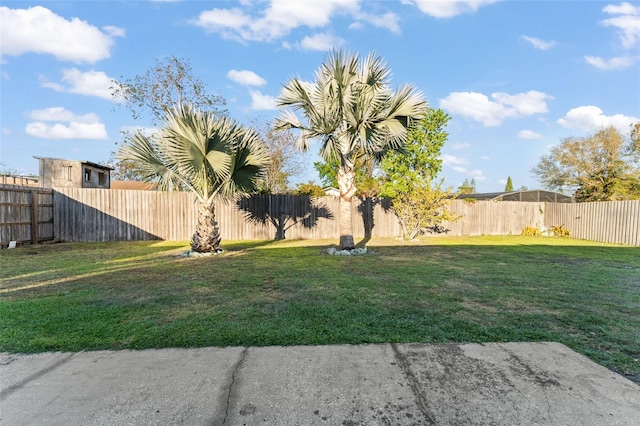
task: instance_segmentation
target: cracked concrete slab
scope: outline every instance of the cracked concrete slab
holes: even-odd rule
[[[235,384],[229,409],[228,424],[237,425],[270,424],[275,425],[311,425],[315,424],[336,425],[399,425],[424,424],[424,419],[396,361],[394,353],[389,345],[360,345],[356,346],[275,347],[249,348]]]
[[[161,350],[80,352],[54,368],[50,367],[71,354],[58,353],[18,356],[12,361],[0,366],[1,390],[10,389],[0,400],[0,425],[103,425],[186,424],[191,425],[220,423],[223,417],[230,379],[243,348],[205,348],[201,349],[167,349]],[[22,383],[18,388],[11,384]],[[37,373],[43,370],[49,370],[42,374]]]
[[[179,349],[133,351],[110,351],[24,355],[0,354],[0,425],[141,425],[145,424],[234,425],[274,424],[301,425],[461,425],[637,425],[640,418],[640,387],[560,344],[552,343],[496,343],[483,345],[431,345],[415,344]]]

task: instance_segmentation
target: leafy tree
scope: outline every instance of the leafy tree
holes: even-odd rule
[[[112,151],[107,164],[114,169],[110,173],[111,180],[134,181],[145,181],[144,173],[142,171],[138,163],[132,160],[118,160],[118,154],[116,151]]]
[[[461,218],[448,210],[448,206],[452,200],[458,195],[452,192],[450,188],[442,189],[442,180],[434,185],[428,182],[420,183],[408,190],[400,193],[393,199],[391,208],[399,219],[403,233],[403,238],[407,240],[412,240],[426,231],[429,227],[436,228],[444,221],[454,221]]]
[[[189,60],[185,58],[178,58],[174,54],[160,59],[154,59],[155,64],[146,70],[144,74],[137,75],[132,78],[121,77],[119,81],[114,79],[110,88],[112,96],[121,106],[128,108],[134,119],[149,118],[154,126],[159,124],[164,118],[169,110],[178,105],[191,104],[195,110],[223,113],[227,112],[219,109],[227,103],[223,97],[207,93],[206,86],[199,78],[194,75]]]
[[[318,197],[325,196],[326,194],[323,188],[316,184],[312,181],[305,183],[299,183],[295,191],[294,191],[296,195],[306,195],[314,197]]]
[[[293,111],[287,111],[276,122],[275,129],[279,131],[293,129],[300,130],[300,146],[307,148],[309,140],[318,139],[321,143],[320,154],[324,161],[338,161],[337,181],[340,192],[340,249],[351,249],[355,247],[353,236],[351,199],[357,193],[355,165],[358,158],[367,157],[377,161],[388,151],[402,147],[407,137],[407,128],[425,113],[426,103],[420,93],[410,86],[405,86],[395,92],[390,89],[390,70],[381,58],[372,53],[362,60],[355,54],[333,51],[316,72],[315,82],[306,82],[294,77],[285,85],[278,101],[279,106],[289,107],[301,112],[305,119],[302,123]]]
[[[304,157],[296,145],[296,137],[290,132],[275,132],[268,126],[258,127],[267,148],[270,159],[264,170],[263,178],[260,184],[260,191],[264,193],[286,193],[289,189],[290,179],[300,174],[303,170],[303,163]]]
[[[442,169],[442,161],[439,157],[442,148],[447,139],[448,135],[445,128],[451,117],[440,109],[429,108],[423,118],[412,126],[409,132],[407,144],[400,150],[387,153],[380,163],[381,175],[380,179],[382,183],[381,190],[381,196],[393,198],[402,193],[407,193],[415,186],[424,186],[433,180]]]
[[[514,191],[512,179],[509,175],[504,190],[506,192],[510,192]]]
[[[608,127],[585,137],[569,137],[564,139],[560,145],[553,147],[549,155],[544,155],[532,171],[545,188],[562,192],[570,192],[579,201],[596,201],[640,199],[640,168],[637,163],[638,149],[634,136],[635,126],[629,139],[625,138],[615,127]]]
[[[463,194],[472,194],[476,193],[476,185],[475,180],[473,177],[471,180],[465,179],[462,184],[458,187],[458,193]]]
[[[380,189],[378,180],[375,176],[375,165],[372,159],[363,156],[356,159],[354,164],[356,192],[354,195],[360,197],[374,197],[379,195]],[[337,172],[339,168],[339,160],[335,160],[314,162],[314,167],[317,171],[323,184],[334,188],[338,188]]]
[[[131,113],[133,120],[148,119],[153,126],[158,126],[165,117],[168,111],[180,104],[191,104],[194,109],[225,114],[227,110],[221,109],[227,103],[223,97],[208,93],[205,84],[193,74],[192,68],[188,59],[178,58],[174,54],[160,59],[154,59],[155,64],[149,68],[142,74],[129,78],[122,77],[118,80],[113,80],[110,88],[112,96],[119,106],[127,108]],[[144,172],[139,168],[137,163],[129,161],[119,162],[113,152],[108,164],[115,168],[112,177],[117,180],[128,180],[143,181]],[[123,131],[125,145],[132,134],[129,132]]]
[[[165,124],[157,134],[148,138],[138,131],[121,148],[117,157],[121,160],[131,160],[137,163],[146,180],[157,182],[159,190],[171,190],[180,186],[189,189],[197,198],[200,203],[198,224],[191,241],[192,250],[198,252],[219,252],[221,239],[215,218],[214,197],[219,196],[227,198],[237,193],[248,193],[256,190],[261,171],[268,161],[268,153],[263,141],[255,131],[244,127],[233,120],[208,111],[199,111],[190,106],[179,106],[166,113]]]

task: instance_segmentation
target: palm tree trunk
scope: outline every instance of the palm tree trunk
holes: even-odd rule
[[[206,203],[201,203],[199,210],[199,217],[196,229],[191,241],[191,249],[196,252],[207,253],[214,253],[220,250],[220,244],[221,240],[218,225],[215,219],[215,207],[213,201]]]
[[[356,192],[355,179],[355,171],[348,164],[344,164],[339,167],[337,178],[340,194],[339,208],[340,250],[351,250],[355,248],[354,238],[353,237],[352,214],[351,201]]]

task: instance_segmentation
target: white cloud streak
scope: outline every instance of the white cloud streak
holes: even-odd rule
[[[45,78],[41,78],[41,86],[53,89],[59,92],[66,92],[99,97],[105,99],[112,100],[111,92],[109,88],[112,86],[112,79],[103,72],[94,70],[83,72],[75,68],[63,69],[62,83],[51,82],[46,80]]]
[[[590,105],[588,106],[582,106],[574,108],[568,111],[563,118],[559,119],[557,123],[566,128],[581,130],[587,132],[596,131],[600,129],[612,126],[616,128],[621,132],[625,134],[629,132],[630,125],[640,121],[640,117],[628,116],[621,114],[617,114],[610,116],[605,115],[601,108]]]
[[[326,51],[330,50],[335,47],[338,47],[344,44],[345,40],[339,37],[326,33],[320,33],[310,36],[305,36],[300,42],[299,46],[301,50],[316,51]]]
[[[542,135],[531,130],[521,130],[518,134],[518,138],[523,139],[530,140],[543,139]]]
[[[105,27],[104,32],[92,25],[78,18],[66,19],[41,6],[37,6],[26,9],[11,9],[2,5],[0,9],[0,39],[2,39],[0,56],[17,56],[28,53],[49,54],[60,60],[82,63],[93,63],[110,57],[111,49],[114,44],[114,37],[124,37],[124,30],[113,26]]]
[[[550,41],[545,41],[538,38],[526,36],[521,36],[521,38],[529,43],[535,48],[539,50],[547,50],[555,46],[556,42],[552,40]]]
[[[247,86],[260,86],[264,85],[268,82],[253,71],[245,70],[231,70],[227,73],[226,77],[235,82],[242,85]]]
[[[356,15],[356,16],[359,21],[351,25],[349,28],[358,28],[363,26],[360,21],[366,22],[376,27],[383,28],[387,29],[392,32],[398,34],[401,32],[399,17],[395,14],[391,12],[388,12],[381,15],[377,15],[364,13],[360,13]]]
[[[635,6],[627,2],[623,2],[618,5],[608,5],[601,10],[607,14],[616,16],[601,21],[601,24],[608,27],[613,27],[617,29],[623,47],[628,48],[634,47],[640,38],[640,6]]]
[[[423,13],[436,18],[449,18],[466,13],[474,13],[482,7],[496,2],[498,0],[440,0],[436,1],[432,0],[402,0],[402,3],[416,5]]]
[[[444,165],[450,166],[459,165],[465,165],[469,163],[469,161],[465,158],[452,155],[448,154],[442,154],[441,158]]]
[[[263,94],[259,91],[250,90],[249,92],[252,100],[251,105],[251,110],[277,110],[276,98],[268,95]]]
[[[595,67],[604,70],[613,70],[624,69],[629,67],[633,65],[636,61],[638,57],[630,56],[626,56],[614,57],[609,59],[605,59],[600,57],[589,56],[585,56],[584,58],[586,62]]]
[[[440,107],[449,111],[454,114],[461,115],[483,123],[485,127],[498,126],[506,119],[524,117],[548,112],[546,100],[554,98],[546,93],[535,91],[530,91],[525,93],[520,93],[513,95],[501,92],[491,94],[491,99],[482,93],[472,92],[454,92],[439,101]]]
[[[255,8],[246,7],[246,11],[240,8],[222,9],[216,8],[201,12],[197,19],[191,20],[192,24],[202,28],[206,31],[220,33],[223,37],[243,41],[272,41],[284,37],[297,27],[321,28],[329,24],[333,16],[340,14],[356,14],[359,10],[359,0],[329,0],[308,2],[304,1],[271,0],[268,7],[259,14],[262,16],[256,17],[250,14]]]
[[[28,135],[40,138],[49,139],[82,139],[103,140],[108,138],[105,126],[96,115],[91,113],[83,115],[77,115],[70,111],[62,107],[54,107],[41,110],[35,110],[30,113],[30,118],[36,121],[26,124],[25,131]]]

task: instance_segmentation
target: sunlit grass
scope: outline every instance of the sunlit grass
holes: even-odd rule
[[[28,245],[0,252],[0,350],[12,352],[65,351],[107,349],[250,345],[280,345],[406,342],[456,342],[559,341],[604,365],[638,380],[640,367],[640,287],[640,249],[570,239],[490,236],[429,238],[419,242],[405,242],[393,239],[368,241],[369,255],[354,257],[328,256],[325,251],[335,241],[225,241],[225,253],[213,257],[185,258],[180,255],[188,248],[188,242],[147,242]]]

